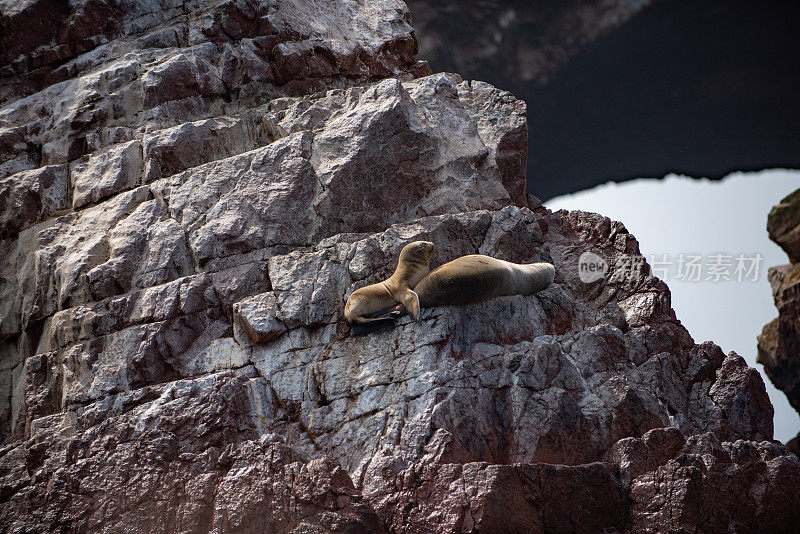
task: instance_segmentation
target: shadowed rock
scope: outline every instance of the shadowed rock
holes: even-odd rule
[[[772,289],[775,305],[779,313],[778,317],[764,326],[762,332],[758,337],[758,363],[762,364],[767,375],[776,387],[784,392],[795,410],[800,411],[800,258],[798,249],[800,236],[800,189],[786,197],[770,211],[767,223],[767,229],[772,240],[783,248],[789,257],[791,264],[770,267],[768,276]],[[799,453],[798,438],[796,437],[786,444],[795,454]]]

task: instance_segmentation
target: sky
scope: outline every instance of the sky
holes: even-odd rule
[[[708,340],[714,341],[726,352],[735,351],[760,372],[775,410],[775,438],[785,443],[800,432],[800,416],[789,404],[784,394],[773,386],[757,362],[756,338],[765,324],[777,316],[767,275],[768,266],[789,263],[786,254],[767,237],[766,222],[768,211],[783,198],[800,187],[800,170],[775,169],[746,173],[734,173],[719,181],[669,175],[662,179],[639,179],[621,183],[610,182],[592,189],[551,199],[544,204],[553,211],[560,209],[592,211],[622,222],[637,239],[641,250],[657,276],[667,283],[672,293],[672,305],[678,318],[698,343]],[[697,271],[687,267],[690,261],[700,266],[699,281]]]

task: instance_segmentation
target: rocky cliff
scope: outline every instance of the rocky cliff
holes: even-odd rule
[[[784,250],[789,258],[790,264],[771,267],[768,276],[772,289],[775,305],[780,315],[765,326],[758,338],[758,362],[764,365],[765,372],[772,382],[785,393],[791,405],[800,413],[800,189],[785,198],[772,209],[768,217],[767,228],[770,238]],[[797,454],[800,454],[800,434],[786,445]]]
[[[431,75],[414,57],[416,48],[407,8],[401,2],[317,1],[75,2],[67,12],[59,2],[3,2],[2,139],[0,325],[0,524],[6,532],[450,532],[623,531],[790,532],[799,521],[800,461],[772,439],[772,409],[758,373],[712,343],[695,344],[672,312],[668,287],[637,261],[638,245],[622,224],[592,213],[551,212],[525,194],[526,104],[501,89],[448,74]],[[434,266],[476,251],[516,262],[551,260],[558,270],[554,285],[537,295],[506,297],[471,306],[428,309],[418,324],[404,317],[394,329],[365,337],[350,337],[342,317],[343,302],[354,289],[388,276],[403,245],[418,238],[435,242]],[[588,284],[580,280],[578,258],[590,250],[609,266],[606,275]],[[32,39],[19,30],[34,14],[44,22]]]

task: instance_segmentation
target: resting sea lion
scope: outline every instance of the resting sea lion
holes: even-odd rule
[[[549,286],[555,275],[555,267],[549,263],[517,264],[483,255],[466,255],[458,258],[439,267],[423,278],[414,288],[422,308],[449,305],[460,305],[476,303],[496,297],[511,295],[530,295]]]
[[[393,320],[402,312],[403,308],[417,320],[419,316],[420,304],[418,296],[412,289],[429,271],[429,265],[434,243],[423,241],[416,241],[407,245],[401,250],[397,267],[393,275],[385,281],[363,287],[354,291],[347,300],[344,311],[345,319],[351,327],[358,326],[377,327]],[[355,333],[367,333],[362,329],[354,329]]]

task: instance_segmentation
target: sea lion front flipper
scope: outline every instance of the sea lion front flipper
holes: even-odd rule
[[[368,316],[369,319],[390,317],[397,318],[401,316],[404,311],[402,304],[393,304],[395,305],[388,306]]]
[[[394,305],[386,307],[366,317],[362,316],[353,317],[349,323],[352,334],[356,336],[363,336],[381,330],[387,330],[383,327],[393,327],[397,319],[404,313],[403,304],[394,304]]]
[[[391,330],[394,326],[396,322],[396,315],[394,314],[400,312],[392,312],[391,314],[377,318],[367,319],[354,323],[351,327],[352,335],[359,337],[364,336],[377,331]]]
[[[402,296],[401,294],[401,303],[405,306],[406,312],[410,314],[416,322],[420,319],[420,300],[418,294],[414,291],[408,288]]]

